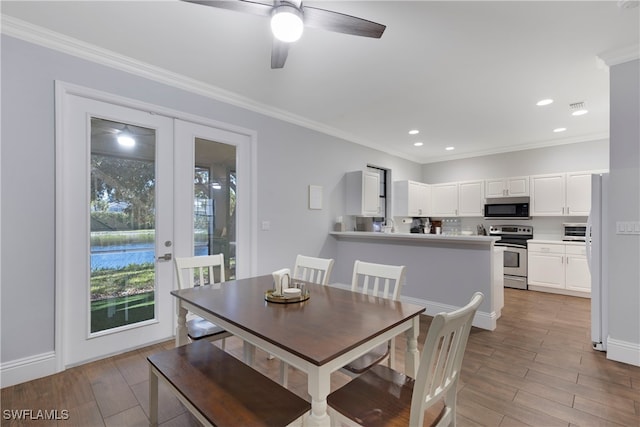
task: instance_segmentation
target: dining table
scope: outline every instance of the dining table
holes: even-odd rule
[[[171,293],[176,299],[177,320],[176,345],[180,346],[188,343],[186,320],[187,312],[196,314],[220,326],[243,340],[243,357],[246,364],[253,365],[256,347],[263,350],[307,374],[311,411],[303,418],[303,426],[330,426],[330,420],[326,398],[331,391],[331,374],[365,353],[403,333],[406,337],[405,374],[415,379],[420,358],[417,343],[419,332],[419,315],[425,311],[424,307],[408,303],[350,291],[329,285],[320,285],[293,279],[292,284],[309,291],[309,299],[296,302],[267,302],[266,295],[275,287],[272,275],[263,275],[173,291]]]

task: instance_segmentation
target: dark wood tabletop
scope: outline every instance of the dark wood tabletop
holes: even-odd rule
[[[361,294],[329,286],[305,283],[311,297],[305,302],[286,304],[267,302],[264,298],[266,291],[273,288],[273,280],[271,274],[258,277],[225,282],[219,285],[210,285],[173,291],[172,295],[286,350],[313,364],[320,366],[380,334],[424,312],[424,307]]]

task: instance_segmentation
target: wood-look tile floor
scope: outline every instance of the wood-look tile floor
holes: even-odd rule
[[[592,351],[590,340],[590,302],[586,299],[505,288],[505,306],[496,330],[491,332],[474,328],[471,333],[459,385],[457,420],[459,426],[598,426],[603,425],[640,426],[640,368],[607,360],[604,353]],[[67,370],[62,373],[1,389],[2,425],[69,426],[148,426],[148,369],[145,356],[173,346],[173,340]],[[159,420],[163,426],[195,426],[199,424],[170,393],[161,386]],[[68,420],[18,422],[5,419],[8,410],[48,410],[68,411]],[[279,360],[268,360],[265,352],[257,351],[257,369],[275,380],[279,376]],[[306,399],[306,375],[291,369],[289,375],[289,388]],[[227,339],[227,351],[239,357],[242,351],[241,341],[236,338]],[[398,370],[403,368],[404,338],[397,340]],[[339,387],[348,381],[348,377],[336,372],[332,377],[332,389]],[[420,345],[424,342],[430,319],[424,315],[421,320]]]

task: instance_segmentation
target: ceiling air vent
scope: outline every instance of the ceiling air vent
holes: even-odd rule
[[[568,104],[571,111],[581,110],[586,108],[584,102],[577,102],[575,103]]]

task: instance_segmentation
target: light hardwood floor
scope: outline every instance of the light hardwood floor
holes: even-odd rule
[[[603,425],[640,426],[640,368],[607,360],[605,354],[591,350],[590,335],[590,302],[585,299],[527,291],[505,289],[505,307],[496,331],[472,330],[464,361],[458,395],[458,426],[598,426]],[[148,426],[148,371],[146,356],[174,345],[172,340],[167,342],[70,369],[58,374],[2,389],[2,425],[71,426]],[[159,419],[163,426],[199,425],[169,393],[161,388]],[[68,420],[20,422],[5,420],[6,410],[44,410],[68,410]],[[280,363],[276,360],[268,360],[265,353],[258,351],[256,368],[275,380],[278,376]],[[291,369],[288,387],[306,399],[306,375]],[[238,339],[230,338],[226,350],[240,358],[242,346]],[[398,368],[402,369],[405,340],[397,339]],[[347,376],[337,373],[332,376],[332,388],[339,387],[348,381]],[[424,341],[430,319],[424,315],[421,320],[420,346]]]

